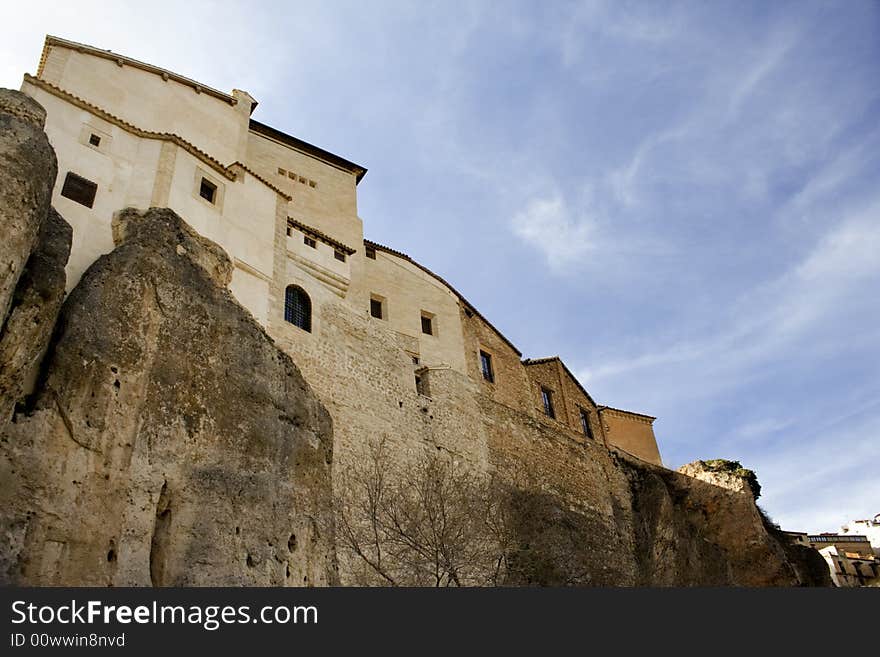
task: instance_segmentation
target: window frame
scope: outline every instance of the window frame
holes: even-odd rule
[[[284,321],[293,325],[308,333],[312,333],[312,304],[311,299],[307,292],[301,287],[295,284],[290,284],[285,288],[284,309]],[[296,303],[298,298],[301,307],[298,313]]]
[[[553,390],[542,385],[540,386],[542,403],[544,410],[544,414],[551,419],[556,419],[555,409],[553,403]]]
[[[377,295],[370,295],[370,317],[381,320],[387,320],[386,306],[385,299]],[[374,303],[378,305],[379,314],[377,315],[373,312],[374,308]]]
[[[421,333],[425,335],[430,335],[436,337],[437,333],[435,319],[436,316],[432,313],[422,310],[420,315]],[[425,331],[426,322],[429,329],[429,331]]]
[[[484,381],[494,384],[496,382],[494,368],[492,362],[493,358],[491,353],[481,348],[478,350],[479,354],[480,366],[481,374]]]
[[[578,406],[582,429],[585,437],[592,440],[595,439],[590,421],[591,411]]]
[[[215,183],[206,177],[202,175],[199,185],[199,189],[198,193],[199,197],[211,204],[217,206],[219,186]],[[206,188],[210,191],[210,198],[203,193]]]

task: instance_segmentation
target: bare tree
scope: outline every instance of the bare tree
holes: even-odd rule
[[[343,468],[336,479],[336,536],[342,556],[348,560],[356,584],[367,585],[416,586],[493,586],[501,583],[509,550],[507,524],[499,489],[489,477],[478,475],[439,450],[428,449],[414,462],[404,465],[393,459],[384,441],[370,444],[366,459]]]

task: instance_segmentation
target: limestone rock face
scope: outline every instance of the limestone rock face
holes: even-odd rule
[[[29,413],[16,415],[0,442],[0,576],[4,582],[33,585],[318,585],[336,582],[331,503],[332,428],[329,416],[288,356],[279,351],[249,313],[236,303],[225,286],[232,270],[224,251],[195,233],[173,211],[154,208],[144,213],[126,209],[113,221],[119,245],[88,270],[64,305]]]
[[[65,266],[71,249],[72,231],[70,225],[51,207],[42,225],[36,247],[27,262],[14,293],[10,310],[0,333],[0,402],[3,423],[7,420],[15,403],[21,400],[29,385],[36,376],[39,363],[47,348],[64,297],[66,281]]]
[[[520,489],[511,493],[518,548],[512,552],[507,583],[515,585],[571,586],[777,586],[826,585],[796,561],[810,555],[788,555],[782,541],[771,535],[751,496],[730,491],[635,459],[616,457],[600,498],[611,507],[612,515],[604,515],[593,507],[567,503],[563,496]]]
[[[750,493],[737,492],[592,444],[576,445],[537,423],[527,423],[499,404],[485,402],[484,414],[492,420],[488,425],[490,459],[501,479],[508,484],[506,525],[513,531],[506,584],[557,586],[824,586],[828,578],[807,561],[812,555],[789,550],[784,538],[762,515]]]
[[[732,491],[746,494],[755,499],[760,495],[760,487],[754,473],[750,470],[743,468],[739,462],[722,459],[716,459],[707,461],[700,460],[680,466],[677,471],[683,474]]]
[[[3,229],[0,244],[0,319],[7,316],[16,286],[37,239],[40,228],[48,213],[57,171],[56,157],[43,130],[45,111],[38,103],[20,92],[7,89],[0,89],[0,191],[0,225]]]

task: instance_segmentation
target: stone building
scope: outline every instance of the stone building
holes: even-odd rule
[[[559,357],[528,359],[447,281],[405,254],[367,239],[357,209],[357,188],[367,169],[251,118],[258,102],[245,91],[222,92],[178,74],[112,52],[48,36],[35,75],[26,74],[21,89],[47,109],[46,132],[58,156],[58,179],[51,202],[73,227],[73,246],[67,269],[69,290],[95,260],[114,249],[115,213],[124,208],[170,207],[200,233],[225,248],[235,265],[229,290],[291,357],[332,414],[338,456],[370,437],[384,436],[407,449],[401,437],[422,438],[478,464],[487,460],[485,430],[483,405],[491,403],[508,410],[512,424],[534,423],[587,447],[615,447],[652,464],[661,464],[650,416],[597,404]]]

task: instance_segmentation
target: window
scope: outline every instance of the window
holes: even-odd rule
[[[379,319],[383,319],[384,315],[383,310],[383,301],[379,298],[370,298],[370,313],[372,317]]]
[[[89,138],[89,144],[93,146],[97,147],[99,146],[101,141],[101,137],[93,133],[92,133]]]
[[[545,414],[549,417],[555,420],[555,413],[553,405],[552,396],[552,391],[545,387],[541,387],[541,392],[544,409]]]
[[[376,250],[374,247],[370,246],[366,246],[365,249],[365,253],[367,258],[376,260]]]
[[[430,397],[428,374],[427,370],[422,370],[415,374],[415,380],[416,390],[419,395]]]
[[[411,356],[413,365],[419,365],[420,363],[420,358],[417,356]]]
[[[580,419],[583,432],[586,437],[592,439],[593,437],[590,422],[590,412],[582,408],[580,410]]]
[[[277,171],[278,171],[278,174],[283,176],[286,175],[286,171],[284,168],[280,168],[280,166]]]
[[[286,231],[286,233],[288,237],[292,236],[292,228],[289,226],[287,226]]]
[[[216,199],[217,187],[218,186],[203,177],[200,184],[199,195],[210,203],[214,204]]]
[[[484,351],[480,350],[479,354],[482,374],[483,378],[490,383],[494,383],[494,375],[492,365],[492,356]]]
[[[67,172],[61,192],[61,195],[85,206],[91,208],[93,207],[97,189],[97,184],[82,177],[72,172]]]
[[[316,248],[316,241],[308,236],[304,236],[304,244],[312,248]]]
[[[338,249],[334,251],[334,255],[335,259],[340,260],[338,261],[345,262],[346,260],[346,254]]]
[[[285,321],[291,323],[308,332],[311,332],[311,302],[309,297],[304,290],[295,285],[291,285],[286,288],[285,297],[285,304],[284,315]]]
[[[421,316],[421,327],[422,333],[430,335],[434,335],[433,316],[427,313],[423,312]]]

